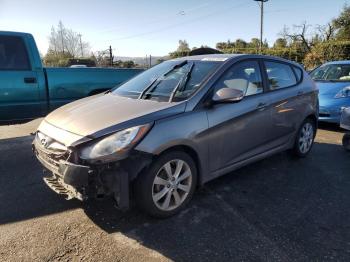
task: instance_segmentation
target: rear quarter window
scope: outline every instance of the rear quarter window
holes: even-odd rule
[[[297,84],[297,79],[290,65],[283,63],[268,61],[264,61],[266,71],[268,78],[269,86],[270,90],[276,90],[289,87]]]
[[[301,81],[303,76],[303,72],[299,67],[293,66],[293,68],[297,78],[297,82],[300,82]]]

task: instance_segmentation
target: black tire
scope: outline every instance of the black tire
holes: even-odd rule
[[[295,142],[292,151],[294,155],[295,156],[299,158],[303,158],[307,156],[311,150],[313,145],[316,134],[316,124],[314,120],[310,118],[308,118],[304,120],[304,121],[301,125],[296,136]],[[305,127],[309,126],[310,124],[312,127],[312,136],[311,144],[306,151],[302,149],[301,143],[300,141],[302,138],[304,130]]]
[[[350,134],[348,133],[344,134],[344,135],[342,139],[342,144],[344,148],[346,151],[350,151]]]
[[[197,169],[194,160],[186,153],[182,151],[169,151],[158,157],[145,172],[140,173],[135,183],[134,193],[137,206],[146,213],[154,217],[163,218],[174,215],[183,209],[191,199],[195,190],[197,181]],[[164,167],[170,161],[172,166],[177,160],[181,160],[188,165],[183,168],[189,169],[192,175],[188,193],[183,193],[183,202],[177,207],[170,210],[163,210],[159,207],[157,205],[153,199],[156,193],[159,193],[163,190],[167,190],[165,187],[169,187],[169,184],[165,185],[154,185],[156,176],[158,176],[166,174]],[[170,200],[176,207],[175,198],[170,192]],[[162,187],[162,189],[159,188],[159,192],[153,193],[157,189],[154,187]],[[183,191],[176,187],[176,189],[172,188],[168,190]],[[166,198],[169,192],[163,197]],[[159,201],[163,199],[162,196]],[[171,170],[175,170],[172,167]],[[161,174],[162,171],[165,174]],[[179,196],[178,192],[176,196]]]

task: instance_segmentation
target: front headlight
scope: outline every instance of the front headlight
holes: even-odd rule
[[[350,97],[350,86],[348,86],[344,88],[335,95],[335,98],[341,98]]]
[[[101,158],[109,158],[114,159],[119,157],[117,156],[121,156],[139,141],[142,139],[149,129],[151,125],[148,124],[146,125],[137,126],[123,130],[122,130],[107,137],[95,143],[84,148],[80,152],[80,158],[87,160],[97,160]]]

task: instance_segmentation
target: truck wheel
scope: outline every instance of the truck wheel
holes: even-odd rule
[[[144,211],[152,216],[164,218],[174,215],[184,208],[191,199],[196,188],[197,176],[197,171],[196,166],[192,158],[186,153],[182,151],[171,151],[166,153],[155,160],[146,172],[139,175],[135,184],[135,196],[137,205]]]
[[[302,124],[297,134],[293,150],[294,155],[301,158],[305,157],[311,150],[314,140],[316,134],[316,130],[314,121],[312,119],[308,118]]]
[[[343,146],[346,151],[350,151],[350,134],[348,133],[344,134],[344,135],[342,139],[342,142]]]

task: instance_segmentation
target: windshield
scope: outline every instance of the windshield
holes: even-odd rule
[[[350,64],[331,64],[327,65],[324,65],[314,70],[310,75],[313,80],[318,81],[330,81],[341,82],[350,81]]]
[[[114,94],[131,98],[135,98],[153,100],[161,102],[174,101],[181,101],[186,99],[192,95],[198,88],[205,78],[219,66],[220,62],[206,61],[182,61],[171,60],[162,63],[140,74],[111,92]]]

